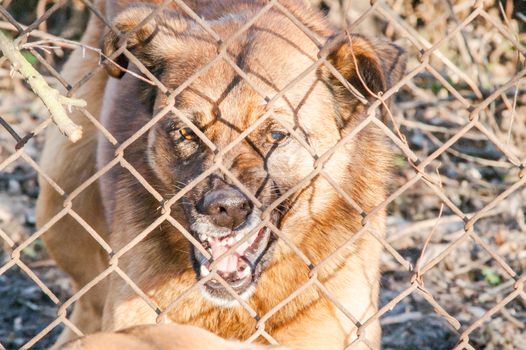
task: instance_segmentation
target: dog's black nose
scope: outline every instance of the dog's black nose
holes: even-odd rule
[[[234,189],[219,189],[208,192],[203,198],[202,207],[204,214],[209,215],[212,221],[219,226],[234,229],[244,222],[251,211],[251,205],[247,198],[240,192]]]

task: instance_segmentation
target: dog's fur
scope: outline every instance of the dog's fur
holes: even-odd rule
[[[229,341],[225,340],[208,332],[196,327],[184,325],[162,324],[164,325],[148,325],[136,326],[115,332],[95,333],[67,343],[60,349],[67,350],[158,350],[244,350],[291,350],[285,347],[277,346],[268,347]]]
[[[278,10],[271,9],[249,29],[227,45],[227,51],[262,91],[271,97],[316,61],[319,50],[307,36]],[[318,155],[323,154],[364,118],[366,108],[322,65],[308,74],[276,103],[277,117],[295,129]],[[275,224],[315,265],[344,244],[362,227],[362,215],[350,206],[323,177],[317,176],[275,211]],[[263,101],[225,61],[218,60],[175,99],[175,106],[187,114],[216,145],[223,148],[264,113]],[[130,36],[128,42],[129,50],[169,88],[176,88],[217,54],[218,45],[199,25],[174,6]],[[96,182],[79,194],[72,203],[73,210],[90,224],[117,252],[159,217],[160,205],[127,170],[117,165],[105,175],[99,187]],[[404,68],[403,52],[394,45],[356,35],[351,36],[352,50],[347,36],[337,34],[317,12],[303,8],[302,2],[291,0],[280,2],[318,37],[333,40],[327,59],[354,86],[365,96],[387,89],[400,78]],[[162,310],[196,283],[187,239],[168,223],[163,223],[118,260],[119,266]],[[314,159],[293,137],[285,146],[265,148],[265,132],[278,126],[267,121],[223,157],[223,163],[253,193],[266,205],[294,186],[313,170]],[[265,321],[265,330],[281,343],[299,349],[339,349],[356,340],[356,327],[331,301],[322,289],[311,284]],[[166,95],[109,64],[108,73],[121,79],[110,79],[101,68],[77,91],[77,96],[87,101],[89,110],[121,143],[132,135],[169,101]],[[198,153],[187,145],[175,145],[166,130],[175,117],[169,114],[125,150],[124,158],[166,199],[177,192],[181,182],[186,183],[213,164],[213,153],[201,145]],[[370,124],[334,154],[324,166],[325,172],[367,213],[384,200],[389,176],[390,154],[379,129]],[[318,279],[340,304],[362,323],[376,312],[379,287],[381,243],[367,233],[317,271]],[[114,274],[100,281],[77,301],[71,319],[83,332],[111,331],[145,323],[155,323],[157,314],[135,293],[119,275]],[[49,130],[41,162],[44,169],[68,194],[114,158],[114,148],[102,138],[97,139],[95,126],[78,112],[72,118],[84,128],[84,137],[78,144],[70,144],[54,130]],[[48,229],[44,237],[48,249],[57,262],[72,278],[76,291],[108,268],[108,255],[72,217],[66,215]],[[282,241],[278,240],[257,272],[254,292],[246,301],[261,317],[309,281],[310,268]],[[222,307],[195,288],[168,314],[171,321],[205,328],[224,338],[245,340],[255,332],[257,321],[240,306]],[[266,1],[229,0],[224,2],[191,1],[187,4],[208,21],[220,37],[227,38],[260,10]],[[148,5],[129,5],[130,1],[120,0],[97,5],[125,33],[142,21],[152,10]],[[37,207],[37,225],[42,226],[63,209],[63,198],[42,178],[41,191]],[[77,49],[62,71],[66,80],[75,83],[88,72],[97,69],[98,58],[93,52],[86,57]],[[188,229],[193,218],[185,206],[194,205],[213,181],[207,180],[199,184],[171,208],[171,215]],[[380,348],[380,325],[376,320],[367,326],[360,338],[370,345],[358,343],[356,348]],[[82,42],[96,47],[106,30],[93,15]],[[385,213],[381,211],[369,220],[369,230],[381,237],[385,231]],[[116,49],[118,37],[107,33],[104,47],[109,55]],[[66,330],[57,343],[71,340],[74,334]],[[116,60],[136,72],[137,67],[120,57]],[[261,185],[264,176],[271,178],[274,186]],[[223,176],[213,174],[223,182],[230,182]],[[181,177],[174,181],[173,172]]]

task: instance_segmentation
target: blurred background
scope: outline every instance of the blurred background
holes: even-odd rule
[[[526,81],[524,77],[526,45],[526,0],[482,1],[484,12],[457,31],[460,24],[468,20],[475,8],[473,0],[400,0],[376,1],[373,10],[368,0],[305,1],[321,9],[336,26],[350,26],[352,31],[391,39],[406,49],[409,57],[407,73],[417,72],[401,89],[392,110],[393,117],[389,126],[421,160],[436,151],[469,122],[470,111],[507,82],[518,76],[517,82],[497,95],[480,114],[481,129],[474,127],[426,167],[428,178],[441,190],[442,198],[423,180],[417,181],[402,192],[388,207],[388,241],[404,261],[387,252],[384,254],[381,303],[386,304],[410,286],[418,258],[422,255],[421,267],[432,261],[421,278],[428,294],[414,292],[404,298],[382,317],[384,349],[425,350],[452,349],[459,340],[459,334],[512,292],[516,278],[524,275],[526,266],[526,187],[520,186],[487,211],[474,227],[475,238],[465,236],[464,221],[443,202],[445,197],[468,218],[492,203],[494,199],[520,180],[518,162],[526,162]],[[18,159],[0,171],[0,343],[7,349],[20,348],[56,318],[57,308],[25,272],[16,267],[4,268],[10,260],[10,251],[36,231],[34,205],[39,192],[36,172],[28,161]],[[77,41],[83,32],[90,11],[82,1],[34,0],[0,0],[0,4],[21,24],[29,25],[51,7],[62,5],[28,39],[29,43],[51,36]],[[0,116],[22,137],[30,134],[49,114],[22,79],[11,71],[7,62],[0,57]],[[469,345],[476,349],[526,349],[526,293],[524,291],[469,334]],[[22,261],[64,302],[70,294],[68,279],[55,266],[39,239],[23,251]],[[59,85],[31,50],[39,52],[48,64],[59,70],[74,46],[41,45],[24,51],[24,55],[54,86]],[[395,171],[390,192],[395,193],[418,174],[406,155],[393,141]],[[0,164],[13,154],[16,140],[0,125]],[[44,134],[38,134],[24,146],[25,154],[38,163]],[[421,70],[421,51],[439,42],[427,68]],[[32,348],[41,349],[50,345],[61,330],[60,325]],[[13,27],[0,15],[0,30],[13,34]],[[459,321],[460,329],[456,328],[446,314]],[[429,298],[433,299],[442,309],[439,313]],[[448,40],[440,40],[454,32]],[[426,239],[430,242],[423,251]],[[494,257],[500,257],[505,266]]]

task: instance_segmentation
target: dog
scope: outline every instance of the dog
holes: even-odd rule
[[[73,52],[63,70],[65,80],[73,82],[95,70],[75,94],[87,101],[87,111],[117,139],[115,146],[80,112],[71,117],[84,128],[84,139],[73,145],[49,129],[40,167],[69,194],[99,171],[102,179],[83,188],[69,203],[75,215],[63,215],[64,199],[43,177],[37,208],[37,224],[42,227],[59,212],[59,218],[44,234],[45,244],[58,265],[70,275],[76,292],[97,277],[101,280],[81,295],[69,319],[84,333],[109,332],[155,322],[161,310],[171,323],[198,326],[226,339],[247,340],[261,327],[279,343],[297,349],[341,349],[353,344],[355,349],[380,349],[381,330],[378,319],[357,330],[378,310],[381,244],[374,236],[385,236],[385,212],[381,209],[364,224],[362,218],[385,199],[390,176],[391,153],[380,128],[371,123],[323,160],[323,174],[310,176],[325,154],[366,117],[367,107],[347,88],[350,83],[369,103],[399,80],[405,69],[404,51],[394,44],[356,34],[337,33],[318,12],[295,0],[280,1],[280,7],[266,8],[266,0],[186,1],[197,16],[187,13],[188,8],[171,5],[149,17],[160,1],[143,3],[121,0],[95,3],[99,9],[126,38],[126,47],[141,64],[118,51],[123,39],[92,16],[82,42],[89,46],[103,46],[105,56],[116,56],[99,70],[97,53]],[[110,254],[80,225],[82,219],[112,247]],[[137,78],[145,67],[166,90]],[[66,329],[56,345],[73,340],[75,335]],[[367,232],[339,251],[360,229]],[[123,155],[120,164],[110,167],[116,153]],[[117,147],[134,135],[135,139],[123,150]],[[331,65],[314,65],[320,56]],[[385,115],[385,106],[377,110],[378,117]],[[249,29],[242,27],[257,15]],[[325,44],[323,51],[313,37]],[[281,97],[268,104],[283,89]],[[210,28],[200,25],[204,18]],[[138,290],[151,300],[147,303]],[[261,336],[254,341],[267,342]]]

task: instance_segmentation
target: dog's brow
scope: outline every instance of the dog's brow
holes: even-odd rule
[[[274,120],[279,121],[279,123],[285,123],[292,127],[294,123],[293,122],[293,116],[284,109],[282,108],[276,108],[273,113],[272,116]]]
[[[201,111],[193,108],[191,109],[183,109],[179,110],[177,114],[175,114],[175,116],[178,120],[183,121],[183,118],[181,118],[181,116],[193,122],[197,127],[199,123],[203,121],[205,115],[206,114]]]

